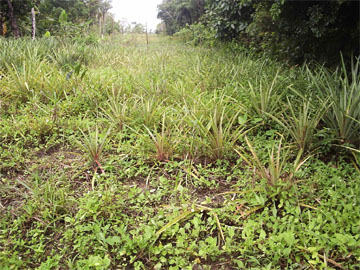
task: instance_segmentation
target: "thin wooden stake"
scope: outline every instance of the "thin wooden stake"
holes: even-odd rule
[[[36,24],[35,11],[34,6],[31,10],[32,18],[32,38],[33,42],[35,40],[36,32]]]
[[[105,30],[105,19],[106,13],[104,12],[102,12],[102,26],[101,33],[101,37],[104,38]]]
[[[99,20],[99,33],[102,38],[102,20],[101,22],[102,18],[102,17],[100,13],[98,14]]]
[[[149,44],[148,33],[147,22],[146,24],[146,41],[147,47]]]

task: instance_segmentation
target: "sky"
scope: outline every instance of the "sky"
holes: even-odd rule
[[[137,23],[141,23],[145,25],[147,23],[149,30],[155,31],[157,24],[161,22],[157,17],[157,5],[161,4],[162,0],[112,0],[112,4],[113,8],[109,11],[115,14],[115,19],[123,21],[125,19],[129,23],[136,21]]]

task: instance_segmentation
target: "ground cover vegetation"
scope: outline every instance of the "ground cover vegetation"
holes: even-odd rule
[[[299,269],[358,269],[360,261],[360,197],[358,160],[359,144],[359,60],[354,60],[349,74],[344,66],[333,72],[321,66],[311,70],[305,67],[292,69],[266,58],[257,58],[245,53],[216,48],[193,47],[165,37],[151,37],[149,47],[145,43],[145,37],[121,35],[107,38],[95,44],[87,45],[69,39],[43,38],[33,42],[22,39],[0,40],[0,101],[1,110],[0,147],[1,269]]]
[[[284,9],[293,11],[291,1],[258,2],[252,1],[166,1],[159,8],[159,16],[170,15],[163,10],[171,7],[173,15],[163,19],[167,30],[173,25],[175,37],[149,35],[149,45],[144,35],[103,31],[103,18],[100,7],[95,8],[93,21],[78,11],[97,3],[110,3],[106,1],[72,1],[73,5],[62,5],[55,1],[26,1],[26,4],[48,5],[53,24],[51,29],[41,27],[42,35],[33,41],[26,37],[15,39],[16,33],[10,26],[0,43],[0,269],[358,269],[360,265],[360,171],[359,166],[360,150],[360,60],[348,50],[342,50],[337,63],[329,68],[315,63],[290,66],[300,58],[281,53],[285,39],[250,39],[246,29],[268,12],[268,4],[281,22],[279,29],[285,24]],[[26,17],[16,11],[18,0],[9,0],[21,35],[31,35],[26,30]],[[344,0],[326,7],[336,12],[357,5]],[[11,23],[9,4],[1,2],[1,10],[6,10],[5,26]],[[300,9],[327,15],[320,1],[317,8],[306,2],[311,9]],[[261,53],[250,46],[254,41],[264,45]],[[276,41],[280,49],[274,54],[267,49]],[[238,14],[249,19],[248,24],[241,26]],[[133,29],[126,32],[143,32],[143,27],[135,24]],[[219,18],[218,28],[209,26],[214,18]],[[229,13],[233,18],[231,24],[222,14]],[[241,8],[241,13],[233,15],[234,7]],[[173,24],[167,22],[173,18],[179,18]],[[329,33],[331,24],[321,33]],[[325,56],[327,64],[334,61]],[[229,29],[238,31],[230,36]]]

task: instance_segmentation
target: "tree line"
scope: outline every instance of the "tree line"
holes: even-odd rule
[[[100,33],[110,32],[119,29],[119,25],[115,20],[113,15],[108,11],[112,8],[110,0],[2,0],[0,3],[0,34],[5,37],[18,37],[30,35],[32,26],[32,18],[31,11],[33,8],[36,18],[36,28],[38,36],[47,33],[58,33],[65,30],[68,32],[77,32],[86,26],[99,25]]]
[[[344,58],[349,58],[359,55],[360,34],[359,1],[344,0],[322,1],[269,0],[265,1],[259,0],[164,0],[159,6],[158,18],[162,19],[167,34],[172,35],[177,32],[193,36],[197,40],[207,39],[206,35],[210,35],[216,39],[228,41],[235,41],[256,51],[264,52],[276,57],[286,59],[295,63],[301,63],[307,60],[311,59],[330,64],[334,62],[338,62],[341,52]],[[195,31],[200,27],[203,31]]]

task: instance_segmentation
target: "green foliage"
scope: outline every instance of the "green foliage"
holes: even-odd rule
[[[229,107],[225,97],[215,98],[212,102],[216,104],[207,114],[199,115],[193,113],[188,120],[190,126],[192,126],[195,133],[200,138],[199,142],[199,148],[203,149],[203,154],[215,160],[220,160],[225,158],[225,156],[231,156],[235,145],[245,132],[245,121],[239,121],[239,117],[240,111],[234,112],[233,111],[230,117]],[[203,105],[202,110],[206,111],[206,108],[212,105],[208,103]]]
[[[262,74],[259,77],[252,81],[250,80],[247,82],[249,87],[241,86],[243,91],[247,93],[247,103],[246,110],[248,114],[254,117],[258,117],[263,118],[268,115],[276,115],[282,111],[281,104],[283,97],[288,93],[289,89],[289,85],[287,85],[287,80],[279,75],[279,69],[274,76],[271,73],[272,78]],[[262,63],[262,67],[263,65],[266,63]]]
[[[325,67],[320,67],[318,73],[307,70],[313,83],[316,87],[322,103],[329,101],[330,102],[330,106],[325,115],[324,120],[329,128],[335,133],[340,144],[347,143],[351,143],[358,146],[360,143],[358,134],[360,129],[360,81],[359,77],[360,67],[360,60],[357,59],[351,63],[351,71],[348,73],[344,62],[342,62],[342,67],[331,74]]]
[[[278,1],[269,1],[256,4],[256,11],[254,12],[253,21],[247,30],[249,34],[255,41],[252,46],[256,47],[260,44],[265,51],[280,58],[287,59],[294,63],[302,62],[307,59],[313,59],[330,64],[338,64],[340,53],[341,50],[348,58],[351,53],[359,54],[359,47],[357,41],[359,34],[355,34],[359,25],[355,14],[358,9],[359,4],[351,1],[326,1],[320,2]],[[349,17],[348,13],[355,13]]]
[[[87,154],[90,165],[94,167],[96,171],[97,167],[103,171],[103,169],[100,163],[100,162],[102,158],[102,154],[108,140],[108,137],[111,131],[110,127],[105,134],[100,134],[98,128],[98,126],[96,126],[95,132],[91,132],[89,126],[88,129],[88,134],[86,134],[80,129],[81,133],[83,136],[82,140],[76,140],[77,143],[80,148]]]
[[[51,33],[48,31],[47,30],[43,36],[47,38],[51,37]]]
[[[291,64],[303,63],[307,60],[314,60],[331,65],[337,65],[340,59],[340,51],[348,63],[353,54],[359,55],[359,3],[355,1],[301,1],[279,0],[264,1],[250,0],[208,0],[199,20],[194,20],[185,19],[186,23],[180,18],[187,17],[182,13],[184,5],[191,15],[191,10],[187,1],[165,1],[160,6],[158,17],[162,19],[166,25],[168,34],[172,34],[180,30],[188,24],[195,24],[199,21],[208,28],[207,32],[211,33],[218,39],[228,41],[233,40],[257,53],[264,53],[274,58],[283,60]],[[200,39],[204,36],[200,33],[192,32],[198,36],[192,40]],[[188,32],[184,31],[182,35]]]
[[[66,23],[68,19],[66,18],[68,18],[67,14],[65,10],[62,10],[61,12],[58,20],[60,24],[64,24]]]
[[[199,19],[204,13],[205,7],[205,0],[164,0],[158,7],[159,11],[158,12],[158,18],[164,21],[167,34],[171,35],[180,30],[180,29],[188,24],[196,23]]]
[[[293,158],[289,148],[282,145],[282,140],[279,141],[277,145],[278,146],[274,145],[268,154],[268,162],[262,162],[257,154],[255,149],[248,139],[245,138],[247,144],[249,148],[251,155],[247,154],[245,150],[241,149],[237,152],[240,156],[250,166],[254,168],[254,173],[258,175],[261,180],[266,180],[268,184],[272,186],[276,186],[282,183],[289,184],[293,179],[297,171],[298,171],[308,158],[300,160],[302,152],[300,152],[291,166],[289,171],[287,167],[290,162]],[[268,163],[268,166],[264,165]]]
[[[289,99],[288,100],[287,111],[279,118],[270,115],[276,122],[280,124],[291,137],[298,147],[299,151],[303,152],[308,150],[313,149],[316,144],[316,133],[319,132],[317,128],[321,120],[326,109],[326,100],[323,100],[323,103],[316,109],[312,108],[311,101],[303,101],[301,108],[298,113],[296,112],[295,105],[291,103]]]
[[[179,31],[174,34],[174,36],[178,38],[182,41],[193,45],[203,45],[214,46],[214,45],[216,41],[214,37],[215,35],[214,31],[213,31],[208,27],[201,23],[199,23],[195,24],[189,25],[183,28]]]
[[[108,12],[111,7],[110,0],[46,0],[42,1],[26,0],[11,0],[15,20],[22,36],[31,35],[31,26],[32,22],[30,16],[31,8],[35,8],[37,29],[36,30],[37,36],[42,36],[50,31],[55,36],[57,35],[74,37],[89,31],[90,24],[94,28],[101,14],[103,20],[104,18],[104,32],[111,33],[120,28],[120,26]],[[6,2],[0,4],[0,17],[4,23],[8,25],[10,30],[7,35],[13,34],[14,30],[11,21],[8,4]]]
[[[237,37],[245,31],[251,21],[251,16],[254,10],[254,8],[251,3],[251,1],[246,1],[238,0],[234,1],[230,0],[211,0],[206,15],[205,19],[210,27],[216,32],[216,37],[223,40],[229,40]]]
[[[106,104],[106,107],[102,108],[102,109],[104,113],[109,119],[113,124],[117,126],[119,130],[122,130],[126,121],[127,115],[128,105],[128,101],[125,95],[122,95],[122,94],[121,90],[116,91],[112,86],[112,90],[108,92],[108,100]]]
[[[179,138],[175,138],[172,133],[176,126],[172,117],[166,117],[165,112],[162,117],[162,121],[159,123],[159,127],[154,127],[154,129],[152,132],[146,125],[144,127],[148,133],[155,147],[156,159],[160,161],[168,161],[172,154],[179,141]]]
[[[105,37],[94,45],[70,39],[57,40],[53,37],[32,41],[25,39],[1,39],[0,47],[0,269],[273,269],[320,269],[341,268],[354,270],[359,268],[360,219],[358,153],[358,145],[351,141],[309,158],[306,149],[312,150],[323,131],[337,133],[337,128],[318,118],[324,113],[323,120],[336,103],[328,92],[325,105],[316,89],[323,92],[332,84],[324,69],[310,72],[306,67],[287,70],[278,63],[264,58],[256,59],[245,52],[233,51],[231,45],[220,48],[186,45],[166,37],[150,36],[150,44],[146,47],[143,35],[133,35],[126,39],[122,36]],[[357,77],[339,70],[332,74],[337,95],[346,91],[347,108],[356,101],[348,95],[357,89]],[[357,122],[356,114],[350,114],[348,110],[345,115]],[[258,99],[250,100],[252,89]],[[305,151],[294,149],[294,142]],[[357,75],[357,65],[354,61],[353,70]],[[262,106],[261,100],[265,100],[268,105]]]

